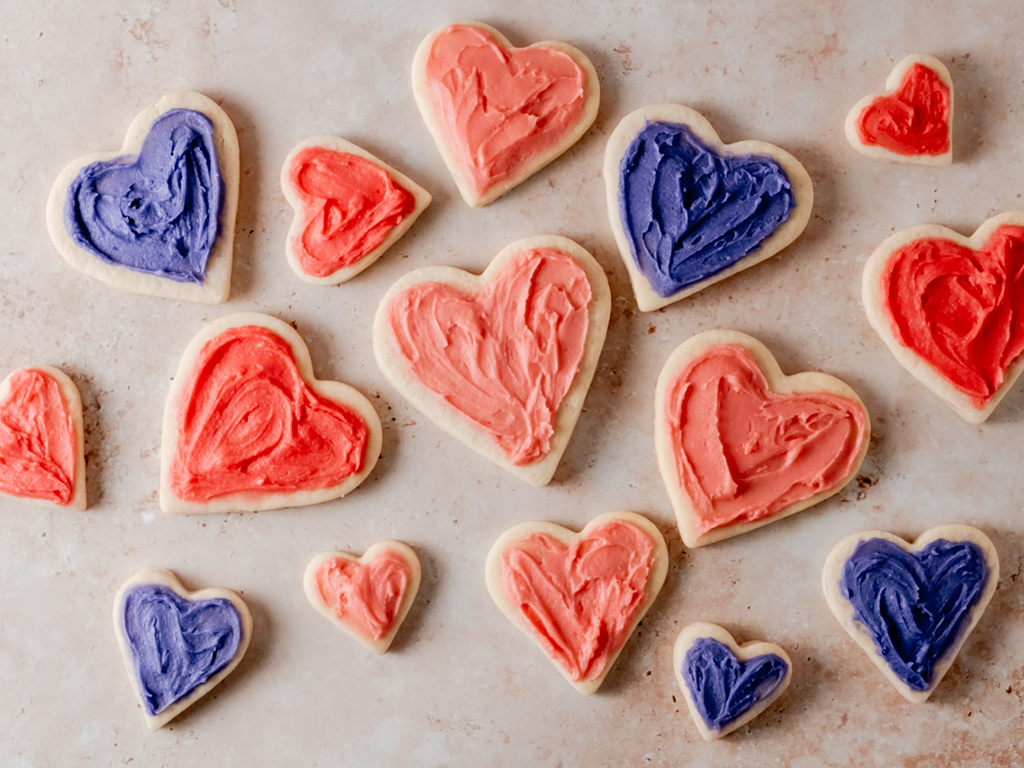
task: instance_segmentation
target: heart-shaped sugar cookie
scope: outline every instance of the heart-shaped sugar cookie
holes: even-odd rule
[[[830,609],[850,636],[867,652],[877,667],[905,698],[914,703],[924,702],[938,685],[995,593],[999,572],[998,556],[990,539],[980,531],[967,525],[944,525],[927,530],[911,544],[885,531],[870,531],[850,536],[837,543],[827,558],[823,573],[823,587]]]
[[[723,145],[712,125],[695,110],[676,104],[658,104],[639,109],[624,117],[610,137],[605,151],[604,168],[608,213],[619,251],[629,273],[640,311],[654,311],[773,256],[795,240],[807,224],[813,203],[813,187],[808,173],[792,155],[773,145],[756,140]]]
[[[863,272],[863,300],[869,321],[901,365],[970,423],[978,424],[988,418],[1024,368],[1024,211],[1013,211],[989,219],[969,238],[940,225],[923,225],[899,231],[882,242],[870,257]]]
[[[379,305],[373,328],[374,352],[382,373],[412,404],[442,428],[494,462],[535,485],[545,485],[553,474],[578,418],[604,342],[610,311],[610,292],[604,272],[589,253],[572,241],[555,235],[518,240],[501,251],[481,277],[448,267],[432,267],[410,272],[393,285]]]
[[[47,206],[47,225],[53,244],[72,266],[90,276],[126,291],[213,304],[225,301],[229,293],[239,181],[239,153],[236,132],[228,116],[215,102],[197,92],[168,94],[139,114],[130,125],[123,146],[118,152],[93,154],[77,159],[61,172],[51,190]]]
[[[160,569],[145,569],[136,573],[121,586],[115,597],[113,614],[115,633],[128,670],[129,677],[141,703],[148,727],[157,730],[205,695],[236,668],[248,647],[252,632],[252,618],[247,606],[235,592],[220,588],[187,591],[172,572]]]
[[[911,55],[899,62],[886,80],[887,94],[870,95],[860,100],[847,115],[845,132],[850,145],[859,152],[874,159],[898,163],[911,163],[933,165],[949,165],[952,160],[953,83],[946,67],[933,57],[926,55]]]
[[[0,385],[0,494],[22,500],[84,511],[87,505],[85,476],[84,437],[81,399],[76,386],[62,371],[49,366],[34,366],[13,371]]]
[[[682,690],[695,723],[705,741],[714,741],[741,727],[767,709],[788,687],[792,674],[792,665],[789,657],[778,645],[766,642],[749,642],[739,646],[728,631],[715,624],[700,622],[688,626],[679,634],[674,647],[673,662],[677,682]]]
[[[841,381],[821,372],[784,376],[770,352],[755,339],[736,331],[711,331],[694,336],[672,352],[661,373],[656,390],[655,440],[661,472],[675,509],[683,541],[689,547],[696,547],[750,531],[831,497],[854,478],[867,452],[870,432],[869,417],[856,393]]]
[[[579,50],[564,43],[547,41],[516,49],[495,28],[475,21],[436,29],[420,44],[413,62],[413,89],[419,109],[465,201],[473,207],[483,206],[501,196],[562,154],[585,133],[597,116],[600,88],[594,67]]]
[[[410,179],[365,150],[339,137],[317,136],[300,143],[286,158],[281,171],[281,184],[285,196],[296,212],[286,243],[286,251],[290,265],[303,280],[324,285],[335,285],[346,281],[371,265],[409,229],[431,200],[429,193]]]
[[[524,523],[507,530],[492,546],[485,565],[488,590],[503,613],[541,648],[564,677],[581,693],[589,696],[599,688],[625,644],[659,592],[667,575],[668,555],[664,539],[655,525],[645,518],[632,512],[610,512],[596,517],[579,534],[549,522]]]
[[[414,601],[421,579],[421,566],[415,552],[403,542],[387,541],[373,545],[360,557],[344,552],[326,552],[315,557],[306,568],[304,579],[305,595],[316,610],[367,648],[378,654],[386,652]]]
[[[242,313],[215,320],[193,339],[183,355],[168,398],[163,425],[160,506],[167,512],[194,513],[273,509],[317,503],[344,496],[368,476],[381,452],[381,429],[378,415],[365,397],[345,383],[316,380],[305,343],[290,325],[268,315]]]

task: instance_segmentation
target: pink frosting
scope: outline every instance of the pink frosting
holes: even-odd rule
[[[592,292],[585,270],[570,256],[554,249],[534,249],[514,255],[485,288],[473,296],[444,283],[422,283],[407,289],[391,299],[387,314],[398,352],[410,375],[490,436],[515,465],[525,465],[540,460],[549,452],[557,409],[575,379],[585,350]]]
[[[393,625],[407,592],[411,574],[406,560],[394,551],[384,550],[366,563],[335,557],[325,560],[316,571],[315,580],[319,597],[336,617],[361,633],[375,640],[384,638]]]

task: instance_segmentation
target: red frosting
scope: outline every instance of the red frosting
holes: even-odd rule
[[[496,184],[514,175],[530,160],[554,146],[576,127],[583,114],[586,79],[584,71],[569,55],[557,49],[545,47],[502,48],[488,32],[472,26],[454,25],[446,28],[433,41],[426,64],[425,75],[435,109],[460,165],[466,170],[477,194],[482,195]]]
[[[314,393],[299,374],[289,343],[265,327],[253,325],[228,329],[204,345],[198,355],[180,405],[178,417],[179,435],[170,473],[174,493],[184,501],[201,502],[236,493],[259,495],[321,489],[334,486],[362,470],[370,430],[358,413]]]
[[[53,377],[40,370],[22,369],[12,374],[8,381],[10,387],[8,395],[0,404],[0,492],[19,497],[44,500],[65,506],[72,502],[75,490],[77,441],[74,421],[59,384]]]
[[[393,297],[387,310],[398,353],[411,376],[488,433],[513,463],[521,466],[542,459],[549,451],[557,409],[574,381],[585,350],[592,290],[585,271],[570,255],[552,249],[537,249],[514,255],[483,290],[472,296],[443,283],[420,283]]]
[[[317,591],[322,601],[338,619],[374,640],[382,640],[391,628],[405,597],[410,579],[410,569],[404,558],[394,551],[384,550],[365,563],[338,557],[325,560],[318,568],[315,576]]]
[[[613,521],[596,528],[567,547],[549,535],[538,533],[528,535],[510,545],[502,556],[502,582],[506,596],[550,656],[577,682],[594,679],[599,676],[629,638],[634,617],[647,601],[646,590],[654,565],[654,543],[646,533],[630,523]]]
[[[842,485],[855,467],[863,444],[866,419],[862,405],[850,399],[829,393],[778,394],[771,391],[765,377],[751,353],[741,346],[725,344],[712,348],[689,362],[667,390],[666,416],[668,420],[678,480],[693,505],[699,535],[724,526],[762,520],[795,503]]]
[[[877,146],[899,155],[940,155],[950,151],[949,122],[951,101],[950,90],[934,71],[919,62],[910,67],[896,91],[876,98],[861,113],[856,122],[858,136],[865,145]]]
[[[394,181],[386,171],[370,161],[356,155],[314,146],[300,150],[293,159],[288,176],[292,189],[304,204],[304,225],[300,236],[293,244],[294,254],[303,271],[312,276],[327,277],[343,267],[350,266],[380,246],[391,231],[415,209],[415,196]]]
[[[971,398],[980,409],[1001,386],[1007,368],[1024,352],[1024,226],[999,226],[980,250],[973,250],[947,239],[931,238],[914,241],[891,253],[880,277],[882,303],[896,341],[917,353],[940,375]]]

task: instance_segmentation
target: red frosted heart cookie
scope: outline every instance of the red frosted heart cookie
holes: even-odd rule
[[[305,572],[304,585],[307,597],[315,609],[366,647],[380,655],[387,650],[412,605],[419,587],[421,576],[420,563],[413,550],[402,542],[388,541],[375,544],[361,557],[344,552],[329,552],[320,554],[311,561]]]
[[[949,165],[952,160],[953,85],[947,68],[935,58],[927,55],[911,55],[898,63],[886,80],[887,94],[867,96],[857,103],[848,115],[845,128],[847,139],[856,150],[875,159],[893,162],[938,165]]]
[[[75,384],[60,370],[47,366],[38,366],[14,371],[0,385],[0,494],[15,498],[82,510],[86,508],[84,445],[81,398]]]
[[[285,160],[281,173],[281,183],[285,196],[296,212],[286,245],[287,256],[294,271],[305,281],[326,285],[334,285],[348,280],[371,265],[409,229],[432,199],[426,190],[376,157],[355,145],[337,137],[319,136],[307,140],[295,147]]]
[[[305,343],[289,325],[265,314],[241,313],[212,322],[193,340],[183,356],[169,396],[164,419],[160,505],[165,511],[190,513],[259,510],[310,504],[337,498],[359,485],[372,469],[381,451],[380,421],[370,403],[359,392],[342,383],[316,380]]]
[[[598,75],[587,58],[578,49],[560,42],[544,42],[514,49],[502,34],[486,24],[474,22],[446,26],[431,33],[418,48],[413,64],[413,89],[420,111],[465,201],[475,207],[490,203],[559,156],[581,137],[597,116],[599,97]]]
[[[836,493],[855,476],[866,454],[870,431],[869,418],[859,397],[846,384],[822,372],[784,376],[770,352],[752,337],[733,331],[711,331],[694,336],[674,351],[663,368],[657,385],[655,428],[658,461],[676,513],[684,544],[693,548],[749,531],[816,504]]]
[[[589,253],[567,238],[548,236],[518,241],[501,251],[481,277],[443,266],[410,272],[392,287],[382,301],[374,322],[374,351],[381,371],[414,405],[438,425],[496,463],[538,486],[549,482],[577,420],[603,344],[610,311],[610,293],[604,273]]]
[[[487,585],[492,598],[510,620],[540,646],[562,674],[579,691],[587,696],[598,689],[627,641],[660,590],[667,572],[667,548],[658,528],[642,516],[629,512],[613,512],[596,517],[579,534],[548,522],[524,523],[505,532],[493,545],[486,562]]]
[[[972,424],[986,420],[1024,367],[1024,212],[1007,212],[986,221],[969,239],[943,226],[925,225],[902,230],[883,241],[868,260],[863,277],[863,298],[869,321],[904,367]]]

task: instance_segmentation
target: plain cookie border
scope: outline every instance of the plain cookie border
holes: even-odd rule
[[[381,453],[382,433],[380,419],[370,401],[352,386],[338,381],[320,380],[315,377],[308,348],[300,335],[287,323],[275,317],[261,313],[245,312],[224,316],[207,324],[191,341],[182,355],[166,401],[162,430],[159,505],[167,513],[194,514],[259,511],[311,505],[342,497],[362,483],[373,469]],[[249,492],[232,493],[203,503],[184,501],[175,495],[171,485],[170,472],[178,441],[178,413],[187,389],[191,388],[193,372],[197,358],[205,344],[227,330],[248,325],[260,326],[267,329],[288,343],[300,376],[318,396],[355,411],[364,421],[369,431],[363,470],[346,478],[340,484],[320,489],[254,495]]]
[[[453,267],[441,266],[426,267],[407,273],[392,285],[380,302],[373,323],[373,349],[378,366],[385,377],[406,400],[443,430],[499,466],[535,486],[547,485],[554,474],[579,418],[603,348],[611,311],[611,293],[606,275],[592,255],[576,242],[558,235],[541,235],[518,240],[503,248],[480,276]],[[466,417],[445,403],[441,397],[412,377],[398,353],[388,319],[388,306],[396,295],[416,285],[439,282],[467,295],[476,295],[494,280],[514,256],[533,249],[553,249],[571,257],[585,272],[591,287],[592,295],[588,310],[588,325],[583,355],[573,382],[557,408],[549,450],[545,457],[524,466],[514,464],[491,437]]]
[[[143,705],[142,712],[151,731],[155,731],[176,717],[213,689],[236,668],[243,658],[251,640],[253,623],[251,613],[242,598],[232,590],[218,587],[207,588],[191,591],[186,589],[171,570],[146,568],[136,572],[119,587],[113,602],[113,616],[115,635],[124,660],[132,687],[141,705],[143,697],[137,672],[134,667],[132,653],[123,629],[124,604],[126,592],[133,587],[143,585],[164,585],[186,600],[192,602],[221,598],[230,601],[240,615],[241,634],[237,650],[228,665],[183,697],[176,700],[156,715],[149,715]]]
[[[665,540],[657,526],[644,516],[629,511],[615,511],[602,514],[594,518],[578,533],[560,525],[545,521],[525,522],[506,530],[491,547],[485,563],[485,578],[487,589],[492,599],[509,621],[532,641],[559,672],[579,693],[589,696],[597,691],[661,590],[668,572],[668,550]],[[548,656],[543,646],[528,626],[524,624],[516,607],[512,605],[505,594],[502,579],[502,558],[508,548],[530,534],[548,535],[568,548],[579,538],[585,538],[593,529],[614,521],[620,521],[638,528],[650,538],[654,546],[652,569],[645,588],[645,600],[632,621],[626,640],[610,658],[601,674],[591,680],[575,681],[563,667]]]
[[[289,265],[299,278],[307,282],[319,285],[338,285],[349,280],[372,265],[407,232],[431,202],[431,195],[421,186],[411,179],[366,150],[340,137],[328,135],[318,135],[302,141],[291,150],[285,159],[280,172],[280,183],[285,198],[294,210],[295,214],[286,239],[285,250]],[[414,199],[414,209],[394,227],[390,230],[380,245],[350,265],[339,268],[327,276],[320,277],[303,271],[296,254],[295,245],[305,228],[305,205],[292,187],[289,177],[291,166],[297,154],[306,148],[323,148],[337,153],[354,155],[376,166],[388,174],[392,181],[410,193]]]
[[[862,400],[850,386],[834,376],[821,372],[802,372],[787,376],[782,372],[775,358],[765,345],[747,334],[731,330],[712,330],[695,335],[675,349],[668,358],[659,375],[655,395],[655,449],[660,470],[674,509],[683,543],[689,548],[695,548],[746,533],[794,514],[817,504],[838,493],[856,477],[869,449],[871,429],[870,416]],[[836,486],[784,507],[769,517],[754,521],[723,526],[701,535],[697,532],[695,507],[677,479],[674,448],[666,412],[666,392],[690,361],[711,349],[723,345],[737,345],[750,352],[767,380],[770,392],[778,394],[824,393],[841,396],[859,404],[865,419],[861,447],[850,473]]]
[[[588,57],[575,47],[560,41],[545,41],[533,43],[524,48],[547,48],[559,51],[570,57],[583,71],[586,79],[583,109],[579,122],[558,142],[547,150],[534,156],[511,176],[487,189],[482,195],[476,195],[471,179],[459,162],[435,109],[429,84],[426,77],[426,65],[434,40],[449,28],[455,26],[473,27],[491,35],[501,48],[508,50],[515,48],[502,33],[490,25],[476,21],[464,21],[447,24],[432,31],[418,46],[412,65],[412,84],[414,96],[424,121],[464,201],[473,208],[485,206],[505,194],[563,154],[581,138],[596,120],[600,102],[600,83],[595,69]]]
[[[984,612],[996,590],[999,577],[999,557],[989,537],[976,528],[962,524],[950,524],[929,528],[911,543],[887,531],[876,530],[860,532],[846,537],[835,545],[825,560],[822,576],[822,588],[829,608],[842,627],[868,655],[874,664],[905,699],[916,704],[925,702],[941,681]],[[894,543],[908,553],[917,552],[935,540],[942,539],[952,542],[972,542],[981,549],[989,570],[989,577],[983,593],[971,611],[969,623],[959,639],[935,665],[931,685],[925,691],[915,691],[895,675],[877,649],[867,629],[855,619],[853,605],[841,594],[840,583],[843,568],[858,543],[873,539],[882,539]]]
[[[770,258],[794,242],[804,230],[810,218],[814,197],[812,180],[803,165],[790,153],[775,145],[759,140],[747,140],[725,145],[711,123],[696,110],[679,104],[663,103],[643,107],[628,114],[617,125],[607,142],[602,172],[605,182],[608,216],[620,256],[627,269],[639,309],[644,312],[654,311],[694,294],[709,286]],[[786,220],[752,252],[730,266],[701,281],[682,288],[669,296],[663,297],[653,289],[634,259],[629,238],[624,229],[619,210],[620,170],[623,159],[634,139],[649,121],[685,125],[705,144],[721,156],[757,155],[770,157],[784,170],[790,182],[795,204]]]

